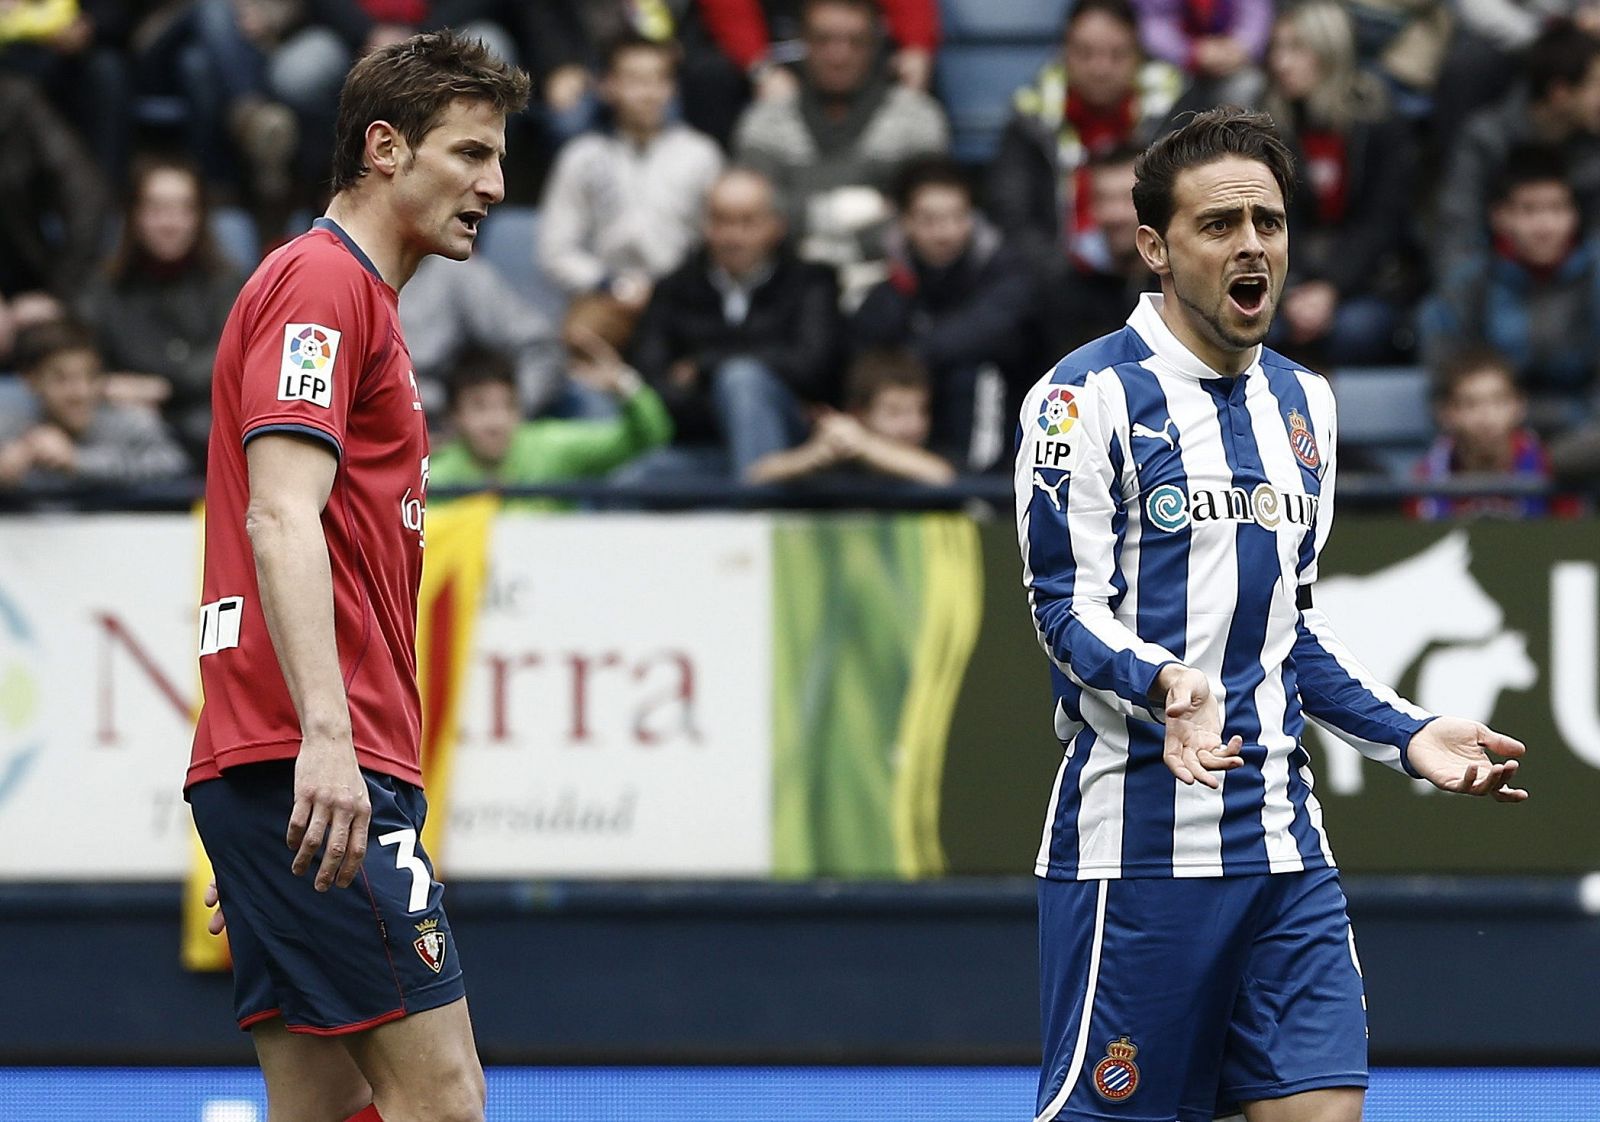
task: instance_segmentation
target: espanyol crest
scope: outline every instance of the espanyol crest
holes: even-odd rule
[[[1133,1061],[1139,1048],[1131,1042],[1129,1036],[1123,1035],[1108,1045],[1106,1057],[1098,1063],[1093,1072],[1094,1087],[1101,1097],[1112,1102],[1121,1102],[1128,1098],[1137,1090],[1140,1079],[1139,1069]]]
[[[1291,408],[1287,417],[1291,447],[1298,461],[1308,469],[1315,470],[1320,467],[1320,457],[1316,440],[1305,417],[1296,408]]]

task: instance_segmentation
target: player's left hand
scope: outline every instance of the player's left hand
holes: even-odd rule
[[[1413,769],[1441,790],[1478,796],[1489,795],[1496,801],[1514,803],[1526,800],[1529,792],[1511,786],[1526,748],[1521,742],[1497,732],[1478,722],[1460,718],[1440,717],[1431,721],[1413,736],[1408,749],[1408,757]],[[1499,763],[1491,759],[1489,753],[1503,758]]]
[[[208,885],[204,893],[203,900],[206,907],[214,909],[208,920],[208,931],[214,936],[219,936],[224,932],[226,925],[225,917],[220,905],[220,900],[216,882],[214,878]]]

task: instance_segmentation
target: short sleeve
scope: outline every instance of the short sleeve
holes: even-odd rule
[[[282,275],[262,293],[243,342],[243,369],[240,402],[240,429],[244,442],[268,432],[297,432],[327,441],[342,459],[348,420],[360,380],[373,356],[373,325],[365,279],[358,264],[328,263],[308,254],[289,263]]]

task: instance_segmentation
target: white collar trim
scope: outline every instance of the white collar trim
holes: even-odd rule
[[[1126,322],[1149,346],[1157,359],[1174,372],[1187,377],[1203,380],[1230,377],[1213,369],[1186,347],[1171,330],[1160,315],[1164,297],[1158,293],[1144,293]],[[1246,376],[1259,369],[1263,346],[1258,344],[1252,351],[1250,363],[1238,376]]]

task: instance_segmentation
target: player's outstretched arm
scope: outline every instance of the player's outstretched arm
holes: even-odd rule
[[[1431,721],[1413,735],[1407,750],[1407,758],[1413,770],[1442,790],[1478,796],[1488,795],[1497,801],[1512,803],[1526,801],[1529,792],[1511,786],[1526,750],[1525,745],[1478,722],[1459,718],[1440,717]],[[1499,763],[1490,757],[1501,757]]]
[[[302,740],[295,765],[294,802],[285,839],[295,854],[291,868],[297,876],[306,872],[320,848],[324,854],[314,883],[318,892],[351,884],[365,856],[371,812],[370,799],[354,753],[351,723],[336,646],[331,568],[320,516],[331,492],[338,462],[330,445],[299,435],[268,433],[253,438],[247,446],[250,495],[246,524],[253,550],[262,608],[284,678],[301,723]]]
[[[1162,668],[1152,689],[1153,700],[1163,700],[1166,714],[1163,760],[1175,776],[1187,786],[1197,782],[1214,789],[1222,784],[1216,772],[1225,772],[1242,765],[1242,738],[1238,735],[1223,743],[1219,708],[1207,677],[1202,671],[1175,662]]]

